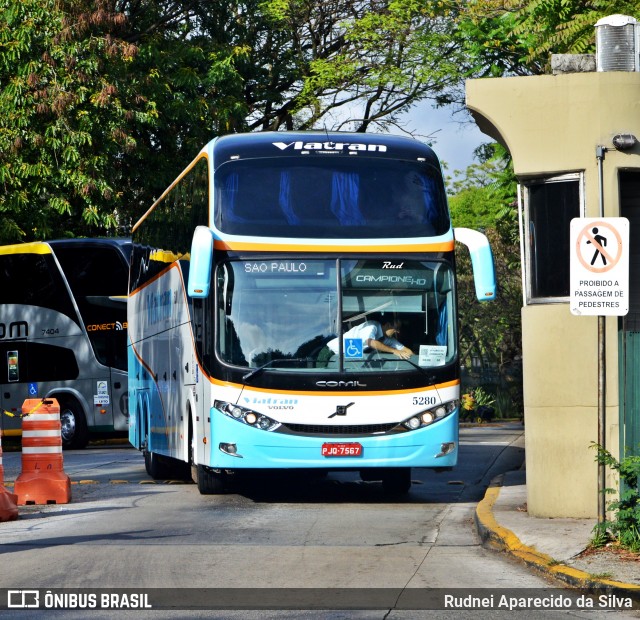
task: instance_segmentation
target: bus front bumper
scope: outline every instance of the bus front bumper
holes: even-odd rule
[[[328,437],[281,433],[260,430],[232,419],[212,408],[211,413],[211,439],[209,467],[220,469],[301,469],[308,468],[331,469],[358,469],[384,467],[450,468],[456,465],[458,456],[458,411],[431,425],[417,430],[387,435],[370,436]],[[356,444],[360,446],[358,456],[323,456],[323,444]]]

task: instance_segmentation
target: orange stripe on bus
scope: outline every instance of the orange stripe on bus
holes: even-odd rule
[[[365,252],[372,253],[433,252],[448,252],[454,250],[454,240],[437,243],[395,245],[318,245],[294,243],[290,244],[278,243],[266,243],[234,242],[215,240],[214,245],[217,250],[250,251],[269,251],[318,253],[337,252],[360,253]]]
[[[254,392],[258,394],[262,394],[267,393],[271,394],[303,396],[375,396],[388,395],[393,396],[405,394],[419,393],[432,390],[449,388],[460,384],[460,380],[458,379],[434,385],[408,389],[396,390],[364,391],[333,390],[303,391],[280,389],[275,390],[269,389],[254,389],[245,385],[217,380],[210,377],[210,382],[215,385],[242,389],[246,392]]]

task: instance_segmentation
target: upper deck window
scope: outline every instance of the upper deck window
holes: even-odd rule
[[[0,255],[0,309],[5,308],[10,304],[20,307],[33,306],[50,309],[62,313],[77,322],[77,316],[63,279],[55,262],[52,254],[24,253],[17,252]],[[22,313],[27,311],[22,307]],[[24,318],[23,314],[18,318]]]
[[[257,237],[340,238],[377,239],[438,236],[446,233],[450,226],[443,182],[439,169],[422,162],[343,156],[339,154],[334,156],[303,158],[268,158],[229,162],[219,167],[215,174],[215,226],[224,233]]]

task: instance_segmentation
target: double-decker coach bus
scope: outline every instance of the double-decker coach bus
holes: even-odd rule
[[[131,243],[129,239],[70,239],[0,246],[0,398],[2,431],[8,436],[21,434],[21,410],[24,400],[53,397],[60,403],[62,443],[65,448],[84,448],[92,435],[126,434],[128,427],[128,393],[127,376],[126,301]]]
[[[230,473],[242,469],[290,469],[357,470],[364,480],[381,480],[386,491],[400,493],[410,490],[412,467],[447,469],[457,464],[460,385],[454,244],[441,169],[437,157],[428,146],[408,138],[365,134],[267,132],[219,137],[208,144],[134,227],[128,308],[129,333],[130,442],[144,452],[147,471],[152,478],[169,477],[188,463],[201,494],[223,491]],[[470,246],[479,299],[493,299],[495,292],[493,261],[485,235],[465,229],[455,235]]]

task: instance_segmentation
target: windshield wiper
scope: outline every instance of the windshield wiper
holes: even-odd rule
[[[427,377],[429,383],[431,384],[435,383],[436,379],[436,375],[429,373],[429,371],[423,367],[420,366],[411,360],[406,358],[402,358],[402,360],[408,363],[418,370]]]
[[[265,369],[276,363],[283,362],[307,362],[312,360],[309,358],[282,358],[280,359],[273,359],[258,367],[252,370],[246,374],[242,377],[243,381],[247,381],[259,374]]]
[[[431,384],[435,383],[436,379],[436,375],[429,372],[429,370],[417,364],[410,359],[406,358],[399,358],[400,360],[408,363],[412,366],[418,370],[427,377],[429,383]],[[388,354],[392,357],[383,357],[377,358],[386,361],[398,361],[398,357],[390,354]]]

